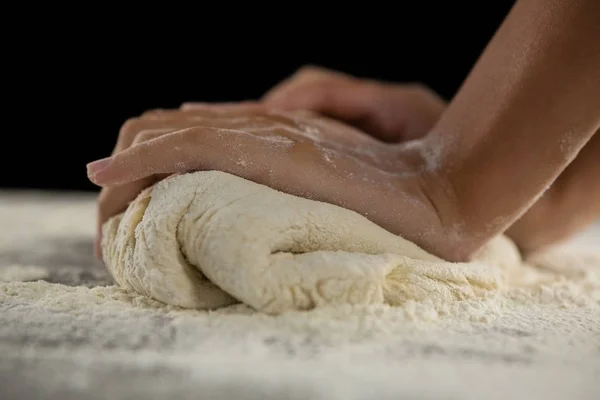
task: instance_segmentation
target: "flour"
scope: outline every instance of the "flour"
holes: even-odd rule
[[[45,268],[41,267],[33,266],[28,266],[13,265],[9,266],[6,266],[0,269],[0,281],[12,282],[23,281],[32,281],[44,279],[48,279],[48,272]]]
[[[278,314],[291,310],[306,310],[337,305],[365,306],[386,304],[396,306],[414,302],[432,301],[438,304],[453,304],[457,301],[477,299],[526,287],[538,288],[561,280],[563,275],[547,268],[537,260],[535,265],[523,261],[516,247],[506,236],[494,239],[467,263],[451,263],[443,261],[401,238],[388,232],[358,214],[343,208],[286,194],[223,172],[212,171],[185,174],[167,179],[142,193],[124,213],[113,218],[105,225],[103,237],[104,258],[110,271],[121,286],[170,305],[199,309],[216,309],[240,302],[265,313]],[[568,290],[555,301],[576,301]]]
[[[569,281],[493,293],[477,298],[451,302],[435,298],[422,301],[408,301],[397,307],[382,304],[363,306],[343,305],[319,308],[309,312],[292,311],[276,316],[267,315],[242,304],[223,307],[215,311],[193,310],[167,305],[131,291],[112,286],[89,288],[63,286],[42,281],[0,283],[0,303],[27,309],[33,324],[26,329],[32,334],[38,329],[45,329],[39,321],[56,318],[56,313],[72,315],[79,327],[89,325],[93,330],[98,318],[105,316],[118,322],[118,328],[111,324],[105,329],[127,332],[130,341],[138,341],[148,335],[141,320],[162,316],[171,320],[178,326],[201,324],[219,332],[236,332],[239,341],[243,337],[252,338],[276,335],[301,342],[309,335],[315,343],[352,343],[368,339],[372,340],[390,338],[401,337],[405,340],[432,341],[439,345],[448,344],[457,345],[456,338],[450,339],[455,333],[501,325],[514,330],[527,331],[535,327],[543,333],[518,342],[518,346],[512,349],[506,348],[505,338],[499,337],[499,342],[487,340],[484,346],[487,351],[500,350],[518,353],[523,346],[547,352],[566,351],[554,345],[567,339],[560,332],[569,331],[572,339],[573,334],[582,335],[600,331],[600,280],[586,280],[579,282]],[[177,343],[181,350],[193,348],[197,337],[190,337]],[[4,324],[0,331],[12,330],[11,324]],[[260,351],[259,347],[246,351]]]
[[[597,379],[600,368],[600,262],[599,227],[577,240],[530,258],[521,270],[532,274],[531,278],[516,275],[522,286],[489,291],[480,296],[447,302],[433,297],[420,301],[410,300],[394,307],[387,304],[323,306],[309,311],[292,311],[270,316],[243,304],[234,304],[211,311],[188,309],[167,305],[136,292],[110,285],[93,287],[67,286],[46,282],[0,282],[0,384],[2,395],[10,398],[11,389],[20,386],[28,395],[19,393],[12,398],[38,398],[55,392],[57,398],[125,398],[138,399],[202,397],[220,399],[247,399],[313,398],[330,400],[420,398],[503,399],[596,399],[600,395]],[[57,199],[36,194],[28,200],[21,197],[0,197],[0,218],[10,230],[0,231],[0,254],[29,241],[32,254],[49,239],[66,238],[94,239],[95,197]],[[33,273],[54,270],[42,262],[34,265],[11,264],[11,276],[35,278]],[[38,387],[36,396],[25,390]]]

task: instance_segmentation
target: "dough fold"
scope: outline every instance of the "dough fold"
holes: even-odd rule
[[[500,288],[506,282],[508,270],[518,266],[521,260],[516,247],[504,236],[496,238],[468,263],[450,263],[433,256],[412,243],[387,231],[355,212],[333,205],[293,196],[224,172],[207,171],[171,176],[141,193],[123,213],[112,218],[103,227],[103,256],[108,268],[119,285],[168,304],[187,308],[212,309],[242,302],[261,312],[276,314],[291,310],[306,310],[321,306],[342,304],[361,305],[384,303],[398,305],[413,300],[457,300],[475,297]]]

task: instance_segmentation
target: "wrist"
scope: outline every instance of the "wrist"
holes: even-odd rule
[[[455,262],[466,261],[491,237],[471,216],[471,212],[463,204],[464,200],[460,195],[449,171],[449,166],[445,157],[444,142],[430,135],[420,140],[398,145],[396,156],[403,163],[402,168],[409,170],[411,178],[415,185],[421,200],[433,212],[433,218],[428,218],[417,225],[418,234],[417,239],[419,246],[446,260]]]

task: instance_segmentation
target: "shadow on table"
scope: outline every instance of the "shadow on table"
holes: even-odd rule
[[[58,283],[70,286],[85,286],[92,287],[113,284],[113,280],[103,263],[97,260],[93,253],[93,238],[80,238],[67,237],[52,239],[39,239],[22,245],[13,249],[0,252],[0,269],[8,267],[18,266],[43,268],[47,272],[47,276],[43,280],[53,283]]]

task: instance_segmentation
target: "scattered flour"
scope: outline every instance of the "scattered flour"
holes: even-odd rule
[[[290,311],[273,316],[258,312],[245,305],[235,304],[212,311],[185,309],[167,305],[140,294],[114,286],[74,287],[40,281],[23,283],[19,280],[42,278],[44,266],[0,266],[2,277],[13,282],[0,282],[0,380],[4,395],[19,384],[24,388],[38,387],[41,393],[60,393],[64,389],[88,398],[133,398],[188,397],[200,391],[209,398],[273,399],[277,398],[360,399],[432,398],[495,399],[597,399],[600,393],[596,378],[600,372],[600,255],[598,251],[599,226],[577,241],[528,259],[528,272],[535,272],[533,284],[487,292],[480,296],[456,301],[442,301],[431,298],[419,301],[410,300],[394,307],[386,304],[326,306],[309,311]],[[0,234],[0,254],[24,241],[75,235],[92,239],[95,218],[94,198],[64,200],[34,196],[25,202],[22,197],[0,196],[0,218],[11,230]],[[540,273],[553,277],[546,282],[540,280]]]
[[[37,266],[10,265],[8,266],[3,266],[0,270],[0,281],[10,282],[27,281],[34,281],[48,278],[49,274],[46,268]]]

